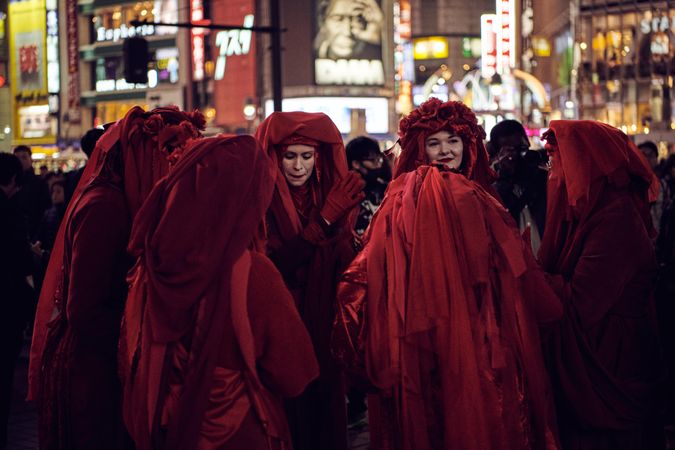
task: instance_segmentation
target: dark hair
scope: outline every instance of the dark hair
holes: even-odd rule
[[[13,154],[15,155],[19,152],[26,152],[31,155],[32,155],[32,151],[30,147],[26,145],[18,145],[20,146],[16,146],[13,150]]]
[[[351,140],[346,146],[346,153],[349,167],[351,170],[351,165],[352,161],[362,161],[371,156],[377,155],[381,155],[380,147],[376,141],[366,136],[360,136]]]
[[[60,186],[65,192],[65,182],[61,180],[57,180],[52,183],[50,187],[50,195],[52,192],[54,187],[56,186]]]
[[[490,139],[488,149],[491,157],[499,150],[499,140],[504,137],[515,135],[521,135],[527,139],[527,135],[525,130],[521,123],[515,120],[507,119],[496,124],[490,131]]]
[[[642,150],[644,149],[648,150],[656,156],[658,156],[658,148],[656,144],[652,141],[646,141],[638,145],[638,149]]]
[[[13,176],[18,186],[22,183],[23,169],[20,160],[15,155],[3,152],[0,152],[0,185],[5,186],[9,185]]]
[[[90,158],[94,150],[96,143],[105,132],[105,130],[97,127],[89,130],[84,134],[80,141],[80,145],[83,152]]]

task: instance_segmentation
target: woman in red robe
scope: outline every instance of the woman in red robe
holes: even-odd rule
[[[491,194],[491,175],[483,142],[485,135],[472,112],[462,103],[430,99],[400,122],[399,133],[402,152],[398,158],[394,179],[366,234],[364,249],[345,273],[338,290],[338,308],[333,337],[334,354],[355,373],[361,373],[378,392],[368,398],[372,449],[432,450],[436,449],[487,450],[558,449],[552,400],[542,359],[537,324],[556,321],[563,312],[510,215]]]
[[[320,368],[320,377],[311,384],[302,396],[286,403],[295,450],[342,450],[347,448],[346,409],[342,373],[330,355],[330,333],[335,310],[335,290],[339,275],[354,256],[352,230],[365,183],[357,173],[347,171],[346,155],[340,133],[327,115],[320,113],[293,112],[289,113],[274,113],[261,124],[256,135],[277,168],[274,180],[276,187],[268,215],[268,254],[281,273],[294,298],[301,316],[310,333]]]
[[[190,146],[170,174],[157,184],[134,222],[130,250],[138,259],[132,274],[120,346],[120,356],[124,386],[124,419],[138,450],[160,449],[241,450],[291,449],[290,438],[280,397],[299,395],[318,372],[309,337],[278,272],[265,256],[253,250],[257,246],[263,248],[257,238],[274,186],[270,161],[251,136],[204,138]]]
[[[556,397],[562,444],[565,450],[656,449],[662,446],[662,428],[658,435],[649,431],[649,424],[654,422],[656,387],[661,374],[652,295],[657,269],[656,260],[649,236],[653,234],[649,205],[658,192],[658,182],[643,156],[622,132],[605,124],[589,121],[552,121],[546,137],[552,164],[549,176],[546,229],[539,254],[544,270],[549,273],[551,284],[563,302],[565,315],[546,345],[547,360]]]
[[[120,322],[127,290],[125,278],[130,265],[126,251],[132,219],[155,183],[168,169],[168,156],[173,151],[178,154],[187,140],[197,137],[204,122],[202,114],[181,112],[176,108],[159,108],[147,113],[135,106],[102,136],[81,179],[59,230],[42,289],[35,322],[29,369],[29,399],[38,400],[40,449],[117,449],[125,446],[120,406],[121,394],[117,373],[116,356]]]

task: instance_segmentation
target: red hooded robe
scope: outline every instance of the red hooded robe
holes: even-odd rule
[[[261,124],[257,131],[256,136],[274,163],[274,176],[276,187],[268,215],[269,238],[268,254],[282,274],[295,299],[299,312],[310,334],[320,367],[320,378],[310,385],[303,395],[286,403],[295,450],[343,450],[347,445],[346,412],[342,374],[330,355],[330,333],[335,310],[335,290],[339,275],[354,256],[352,230],[357,208],[337,223],[327,228],[319,213],[331,188],[348,174],[346,156],[341,135],[329,117],[322,113],[291,112],[287,113],[274,113]],[[281,155],[286,146],[292,144],[306,144],[316,147],[314,174],[303,188],[291,190],[281,169]]]
[[[127,289],[125,279],[130,263],[125,251],[133,217],[154,184],[168,169],[168,157],[170,150],[178,153],[186,141],[199,135],[197,128],[204,126],[202,114],[181,112],[175,107],[159,108],[147,113],[135,106],[101,137],[73,196],[60,227],[42,288],[36,316],[30,356],[29,379],[29,398],[39,402],[40,447],[44,449],[113,449],[125,446],[119,403],[121,398],[116,366],[116,352],[121,316]]]
[[[280,276],[269,260],[260,253],[249,251],[270,201],[273,188],[269,161],[252,136],[206,138],[189,147],[170,175],[158,183],[134,221],[130,252],[139,259],[130,277],[131,285],[125,313],[120,353],[124,384],[124,419],[138,449],[291,449],[291,445],[280,397],[298,395],[317,374],[317,366],[308,336]]]
[[[546,225],[539,258],[564,306],[565,316],[546,345],[547,360],[557,400],[561,437],[565,449],[587,450],[658,448],[649,438],[645,425],[653,419],[657,382],[660,372],[652,296],[657,266],[649,235],[653,233],[648,203],[658,194],[658,181],[643,156],[622,132],[606,124],[590,121],[552,121],[547,136],[552,163],[548,184],[548,207]]]
[[[563,311],[519,234],[512,217],[490,193],[491,174],[483,144],[484,132],[477,124],[475,115],[463,104],[430,99],[400,123],[402,150],[396,166],[396,179],[390,184],[385,198],[366,233],[365,247],[344,275],[338,290],[338,308],[332,345],[336,356],[355,372],[361,372],[380,392],[369,397],[371,447],[379,449],[429,450],[433,449],[492,450],[557,449],[553,407],[541,353],[537,322],[555,321]],[[429,166],[424,145],[427,136],[445,129],[463,138],[463,161],[458,172],[436,165]]]

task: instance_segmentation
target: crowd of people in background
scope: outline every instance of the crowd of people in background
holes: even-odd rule
[[[6,444],[13,372],[25,336],[31,335],[29,397],[38,406],[40,449],[250,449],[347,450],[349,428],[369,423],[371,448],[386,450],[436,449],[647,450],[666,449],[666,431],[675,424],[675,153],[662,161],[654,142],[635,145],[619,130],[591,121],[552,121],[542,149],[533,149],[524,127],[515,120],[500,121],[486,137],[473,112],[461,103],[430,99],[401,120],[397,148],[384,150],[376,140],[362,135],[346,143],[330,118],[322,113],[275,112],[260,124],[254,136],[203,137],[204,115],[171,107],[145,111],[135,106],[120,121],[87,131],[80,143],[89,163],[71,172],[55,173],[42,166],[36,176],[29,146],[17,146],[12,155],[0,153],[0,283],[7,300],[1,322],[0,448]]]

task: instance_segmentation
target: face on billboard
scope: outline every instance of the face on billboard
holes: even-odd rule
[[[315,76],[317,84],[383,85],[382,54],[382,37],[384,21],[384,15],[378,0],[318,0],[317,32],[314,41],[315,63]]]
[[[334,59],[381,59],[381,51],[382,30],[384,18],[380,5],[375,0],[331,0],[327,3],[323,17],[319,17],[318,31],[315,42],[316,57]]]

